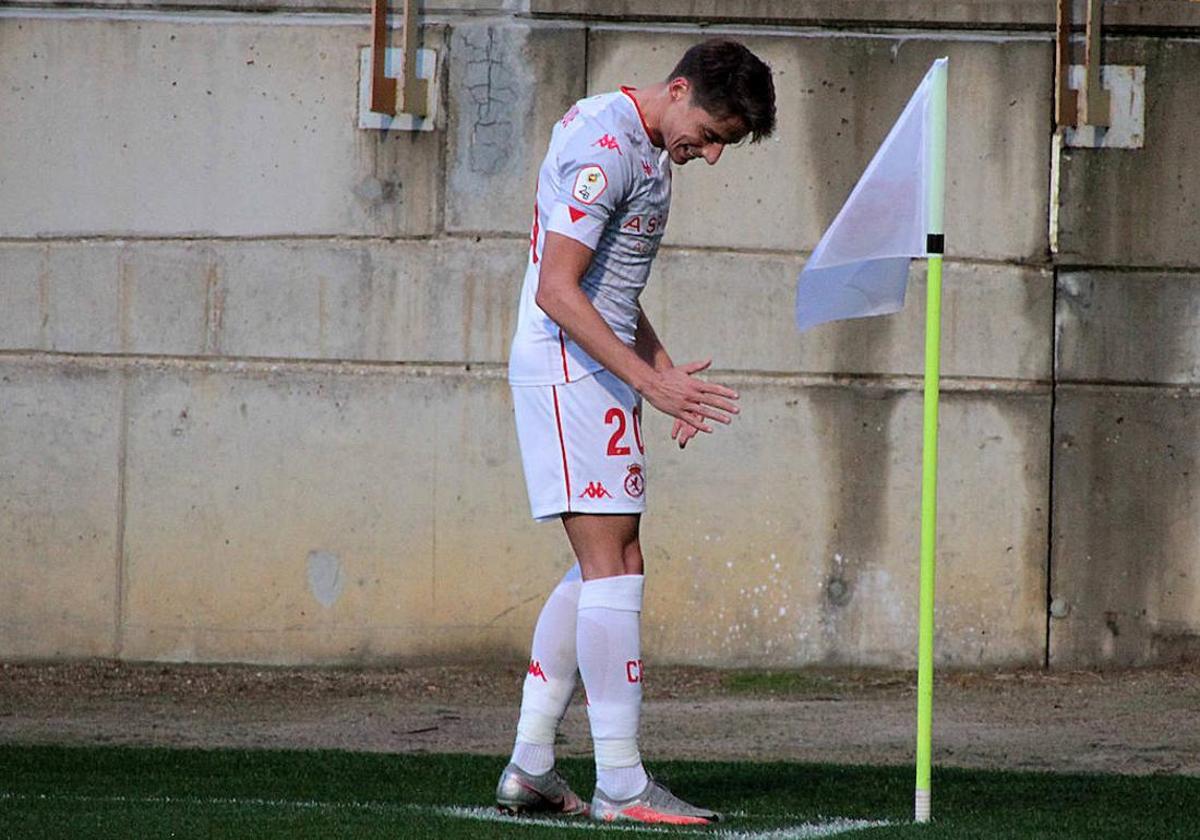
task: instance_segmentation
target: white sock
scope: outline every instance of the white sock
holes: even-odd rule
[[[566,574],[549,596],[542,610],[534,631],[529,669],[524,681],[522,702],[512,760],[521,769],[533,775],[539,775],[548,771],[554,766],[554,742],[558,724],[566,710],[574,689],[577,669],[576,650],[576,623],[582,580],[577,563]]]
[[[641,678],[640,623],[644,577],[640,575],[622,575],[583,582],[580,595],[577,634],[579,669],[586,689],[597,771],[597,787],[613,799],[627,799],[642,791],[647,781],[637,744],[642,688]]]

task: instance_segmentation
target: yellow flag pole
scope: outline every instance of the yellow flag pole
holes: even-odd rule
[[[927,116],[930,142],[925,163],[928,187],[927,202],[929,221],[926,252],[928,256],[924,400],[918,660],[918,707],[916,763],[915,822],[928,822],[931,817],[931,785],[935,555],[936,539],[938,414],[940,364],[940,340],[942,257],[944,250],[944,175],[945,171],[947,66],[945,58],[937,63]]]

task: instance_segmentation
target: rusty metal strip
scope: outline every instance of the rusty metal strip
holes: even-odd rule
[[[1085,65],[1085,80],[1083,89],[1081,123],[1098,127],[1108,127],[1110,123],[1110,97],[1107,91],[1103,90],[1100,78],[1101,63],[1102,0],[1087,0],[1087,13]]]
[[[417,77],[416,61],[418,46],[418,24],[416,14],[417,0],[404,0],[404,54],[402,75],[403,83],[403,103],[402,112],[419,117],[427,116],[428,81]]]
[[[1071,63],[1071,48],[1070,44],[1072,23],[1071,16],[1072,0],[1057,0],[1056,23],[1055,105],[1055,120],[1059,127],[1076,126],[1078,117],[1077,92],[1069,87],[1069,70]]]
[[[372,44],[371,67],[372,74],[370,111],[392,116],[396,114],[397,81],[385,75],[385,67],[386,52],[388,41],[387,18],[388,0],[373,0],[372,11]]]

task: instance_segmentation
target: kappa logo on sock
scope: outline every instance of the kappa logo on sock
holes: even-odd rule
[[[531,660],[528,670],[528,674],[536,678],[540,678],[544,682],[549,682],[543,671],[539,661],[535,660]]]
[[[603,486],[602,482],[594,481],[588,483],[587,487],[580,493],[579,498],[597,499],[602,498],[612,498],[612,494]]]
[[[627,661],[625,666],[627,679],[628,683],[638,683],[643,681],[643,663],[641,659]]]

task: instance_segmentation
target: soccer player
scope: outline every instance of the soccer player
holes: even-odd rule
[[[554,738],[580,672],[586,694],[598,779],[589,812],[595,820],[702,825],[717,820],[716,813],[686,804],[645,773],[637,744],[642,687],[639,625],[643,590],[643,558],[638,536],[648,480],[641,426],[642,400],[676,419],[671,435],[680,447],[738,413],[736,392],[697,376],[710,362],[673,363],[638,302],[668,219],[673,166],[698,158],[715,165],[728,145],[769,136],[776,120],[771,69],[740,43],[716,38],[688,49],[667,80],[641,89],[629,88],[580,100],[557,123],[539,173],[530,250],[509,366],[519,442],[533,518],[561,520],[578,561],[550,594],[535,628],[513,755],[497,786],[497,801],[503,810],[586,814],[589,808],[554,768]]]

